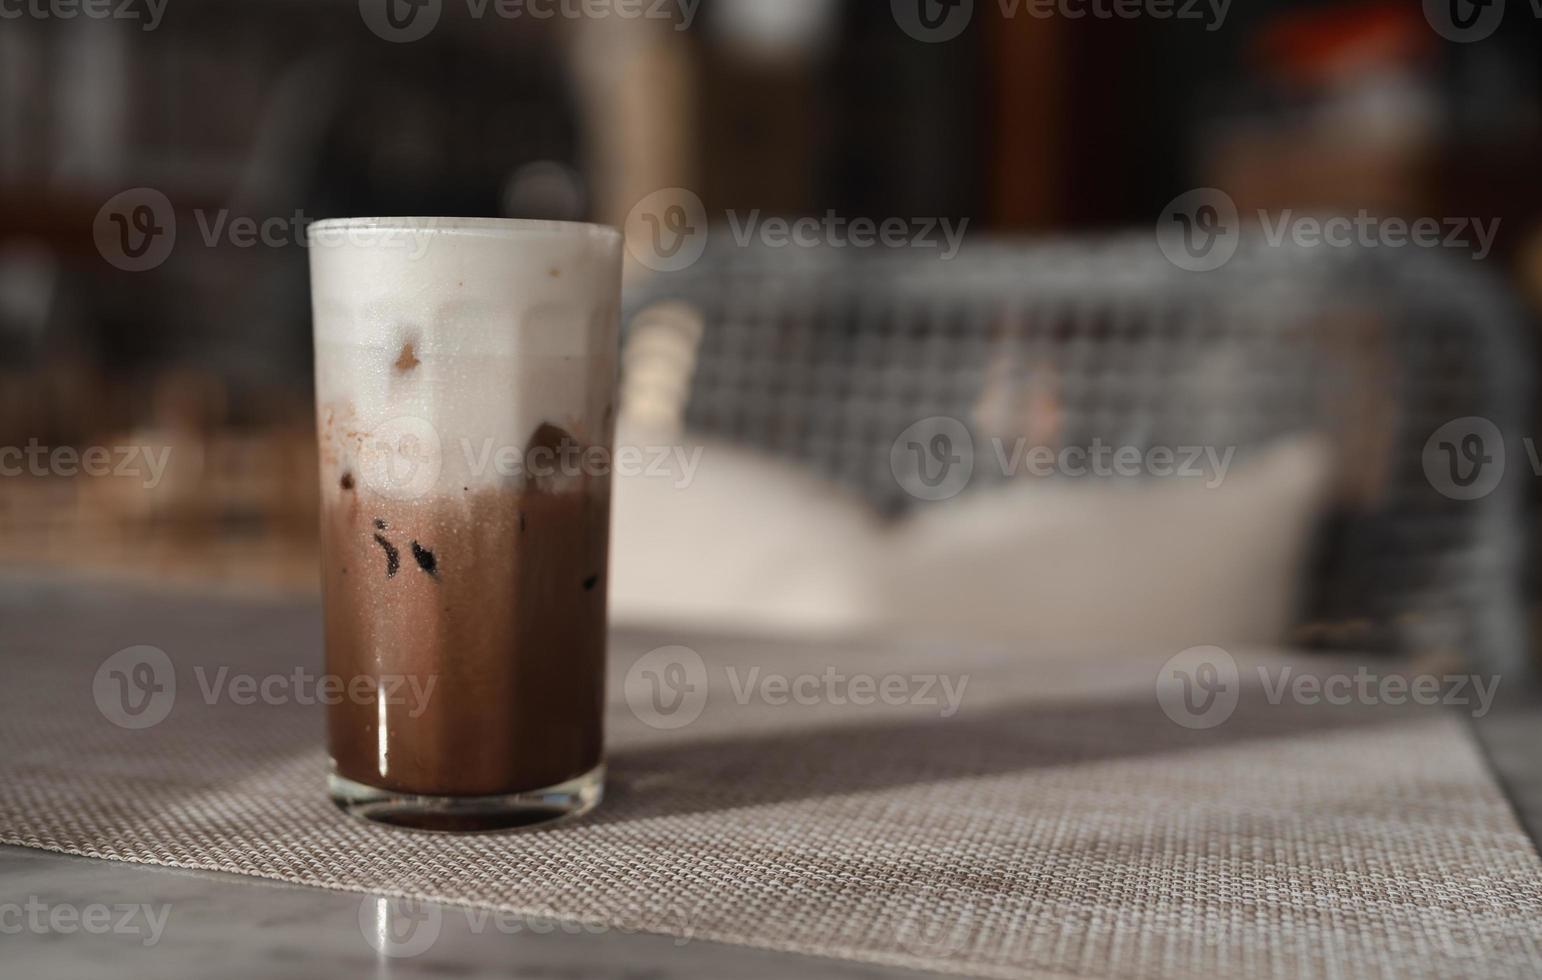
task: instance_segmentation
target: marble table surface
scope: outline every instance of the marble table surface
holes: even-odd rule
[[[568,924],[512,918],[464,907],[415,903],[216,873],[188,872],[0,846],[0,976],[68,979],[135,977],[201,980],[234,970],[243,978],[372,976],[378,978],[565,978],[622,977],[652,980],[823,978],[854,980],[933,976],[906,970],[653,935],[597,931]]]

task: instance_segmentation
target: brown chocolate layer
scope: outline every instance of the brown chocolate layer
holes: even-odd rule
[[[401,503],[372,493],[359,484],[328,496],[323,515],[323,575],[327,671],[347,682],[356,676],[404,678],[385,710],[383,739],[379,701],[349,699],[327,708],[330,743],[336,771],[347,779],[388,790],[433,795],[497,795],[547,787],[589,771],[601,761],[609,498],[605,493],[483,490]]]

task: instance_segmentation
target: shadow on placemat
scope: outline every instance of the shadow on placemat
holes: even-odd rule
[[[610,754],[610,779],[606,803],[589,819],[603,823],[778,804],[942,782],[1187,752],[1220,751],[1250,742],[1407,721],[1408,713],[1390,709],[1269,703],[1261,689],[1246,689],[1234,716],[1226,725],[1205,731],[1181,728],[1161,713],[1151,695],[1120,700],[1017,701],[944,719],[923,718],[857,723],[829,723],[789,716],[788,724],[771,731],[701,737],[685,735],[643,746],[613,744]]]

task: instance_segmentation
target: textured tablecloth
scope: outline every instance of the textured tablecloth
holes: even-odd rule
[[[918,646],[872,652],[670,636],[617,639],[612,676],[609,798],[587,821],[507,836],[450,837],[380,829],[342,816],[324,799],[320,709],[286,698],[246,705],[203,691],[217,676],[319,674],[319,614],[308,603],[262,604],[11,583],[0,588],[0,641],[6,676],[0,688],[0,841],[76,854],[438,900],[552,918],[964,974],[1102,977],[1534,977],[1542,960],[1542,864],[1480,758],[1464,719],[1446,708],[1269,704],[1253,673],[1303,668],[1285,658],[1242,658],[1242,703],[1225,723],[1201,731],[1175,723],[1159,706],[1153,678],[1172,650],[1107,660]],[[112,653],[138,644],[163,648],[175,664],[176,694],[165,720],[144,729],[119,728],[98,706],[97,672]],[[636,697],[643,671],[682,662],[678,651],[638,661],[650,648],[679,641],[702,657],[664,693],[680,694],[704,674],[709,686],[665,714]],[[967,685],[951,717],[940,684],[923,693],[927,674]],[[866,703],[859,675],[916,704]]]

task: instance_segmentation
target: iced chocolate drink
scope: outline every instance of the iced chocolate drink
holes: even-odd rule
[[[344,810],[381,822],[441,830],[497,830],[587,810],[598,802],[603,784],[602,729],[607,557],[620,271],[620,236],[612,229],[560,222],[412,218],[324,221],[310,229],[322,494],[322,559],[331,794]]]

